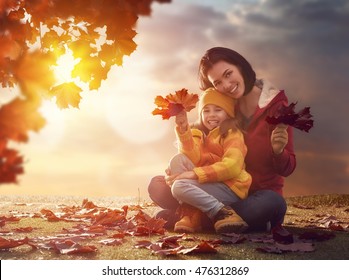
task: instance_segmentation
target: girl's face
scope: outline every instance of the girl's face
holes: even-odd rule
[[[207,78],[212,84],[216,90],[226,95],[235,99],[239,98],[244,95],[245,87],[244,80],[238,67],[225,61],[219,61],[215,63],[207,73]]]
[[[225,110],[218,106],[212,104],[208,104],[203,107],[203,108],[201,112],[201,117],[203,125],[209,130],[211,130],[217,127],[218,126],[225,120],[229,117]]]

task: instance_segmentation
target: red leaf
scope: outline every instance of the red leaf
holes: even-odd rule
[[[23,172],[23,166],[22,168],[23,161],[23,157],[19,155],[17,151],[12,149],[6,149],[8,148],[1,150],[0,151],[0,183],[17,183],[17,175],[22,174]]]
[[[23,245],[28,245],[32,247],[32,248],[36,248],[36,246],[32,244],[28,238],[27,237],[23,239],[17,239],[19,240],[11,239],[7,239],[0,237],[0,250],[8,249],[17,247]]]
[[[32,232],[33,230],[33,228],[31,227],[22,227],[20,228],[15,228],[14,230],[15,232],[24,233]]]
[[[332,223],[330,223],[328,227],[330,230],[335,231],[345,231],[344,227],[338,224]]]
[[[96,216],[95,220],[93,224],[94,225],[114,226],[126,220],[125,213],[119,210],[110,210],[107,212],[103,212]]]
[[[231,233],[227,234],[223,234],[223,236],[218,239],[209,242],[212,244],[238,244],[243,243],[246,239],[247,238],[240,234]]]
[[[312,232],[308,231],[310,232],[305,232],[299,235],[299,239],[309,240],[318,241],[323,241],[331,239],[335,237],[335,234],[333,233],[329,233],[325,232],[321,233],[316,232]]]
[[[50,210],[46,209],[43,209],[40,211],[43,215],[48,221],[53,222],[54,222],[63,220],[65,220],[57,216]]]
[[[300,130],[308,132],[313,126],[314,121],[312,120],[312,116],[310,113],[310,107],[306,107],[301,110],[297,113],[294,110],[297,103],[292,103],[288,106],[282,105],[282,106],[274,116],[269,116],[265,119],[269,124],[276,125],[282,123],[292,126]]]
[[[70,254],[89,253],[96,252],[98,248],[92,245],[81,245],[71,240],[66,240],[62,242],[51,242],[51,245],[53,249],[62,254]]]
[[[152,115],[161,115],[163,119],[168,119],[173,116],[175,116],[183,110],[188,112],[193,109],[198,101],[198,94],[192,94],[188,93],[187,89],[183,89],[175,92],[175,94],[168,94],[165,98],[161,96],[157,96],[154,103],[157,105],[157,108],[153,110]]]
[[[136,222],[136,226],[133,230],[133,234],[138,236],[142,235],[157,234],[164,234],[165,231],[164,226],[166,222],[165,220],[161,219],[153,218],[148,215],[141,210],[132,218]]]
[[[293,204],[292,206],[299,209],[315,209],[315,207],[313,206],[309,206],[298,204]]]
[[[124,243],[122,239],[116,238],[110,238],[108,239],[100,240],[99,243],[110,246],[119,245],[123,244]]]
[[[272,245],[264,247],[256,248],[256,250],[261,252],[268,253],[273,253],[280,254],[288,252],[311,252],[315,250],[314,246],[312,243],[308,243],[296,242],[298,243],[287,244],[283,244],[277,243],[274,245]]]
[[[217,253],[218,251],[210,244],[206,241],[201,241],[201,243],[197,245],[190,248],[183,249],[178,252],[178,253],[187,254],[206,253]]]
[[[26,101],[17,98],[8,103],[4,105],[0,108],[0,139],[8,139],[13,140],[19,142],[25,142],[29,139],[28,132],[30,130],[37,132],[44,126],[45,120],[38,111],[38,107],[36,105]]]

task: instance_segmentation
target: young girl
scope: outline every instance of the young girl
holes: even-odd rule
[[[166,179],[171,188],[172,194],[181,204],[181,214],[180,219],[174,226],[174,231],[187,232],[194,232],[201,229],[201,212],[205,213],[214,223],[214,227],[217,233],[228,232],[241,232],[247,228],[247,224],[235,212],[229,205],[246,198],[251,181],[251,176],[246,172],[244,160],[247,151],[241,131],[236,126],[233,99],[218,92],[212,88],[206,90],[200,98],[198,108],[200,121],[198,128],[190,129],[185,110],[176,116],[176,134],[179,145],[180,154],[175,156],[170,163],[171,176]]]
[[[289,176],[294,170],[296,166],[296,160],[293,147],[293,133],[292,128],[281,125],[274,127],[270,126],[265,120],[266,116],[273,115],[282,104],[286,105],[288,101],[284,91],[279,90],[266,80],[257,80],[255,72],[247,60],[234,50],[221,47],[215,47],[207,51],[201,59],[199,67],[199,79],[202,90],[212,87],[236,100],[236,116],[241,119],[244,132],[244,138],[248,151],[245,159],[246,169],[251,175],[253,180],[246,199],[238,201],[230,205],[243,219],[248,224],[250,229],[262,229],[280,227],[283,222],[287,207],[285,200],[282,195],[282,190],[284,183],[284,177]],[[158,217],[162,217],[169,221],[168,226],[171,226],[173,214],[178,204],[167,187],[164,176],[156,176],[151,181],[148,188],[150,198],[165,210],[158,213]]]

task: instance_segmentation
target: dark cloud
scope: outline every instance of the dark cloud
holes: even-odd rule
[[[286,179],[285,190],[285,195],[290,196],[302,194],[305,195],[339,193],[348,193],[348,162],[339,158],[334,158],[323,156],[325,155],[320,156],[309,154],[297,155],[298,163],[296,171],[290,177]]]

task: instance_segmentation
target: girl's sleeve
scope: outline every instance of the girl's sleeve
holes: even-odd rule
[[[221,160],[211,165],[200,167],[196,167],[193,171],[197,174],[199,183],[210,182],[215,182],[224,181],[236,178],[240,175],[243,170],[245,166],[244,160],[246,153],[246,147],[244,143],[242,134],[239,130],[238,132],[231,132],[223,141],[223,145],[224,153]]]
[[[192,161],[194,165],[198,164],[200,160],[200,150],[199,143],[201,136],[190,129],[181,134],[177,128],[175,130],[177,139],[178,141],[178,148],[179,152],[184,154]]]

